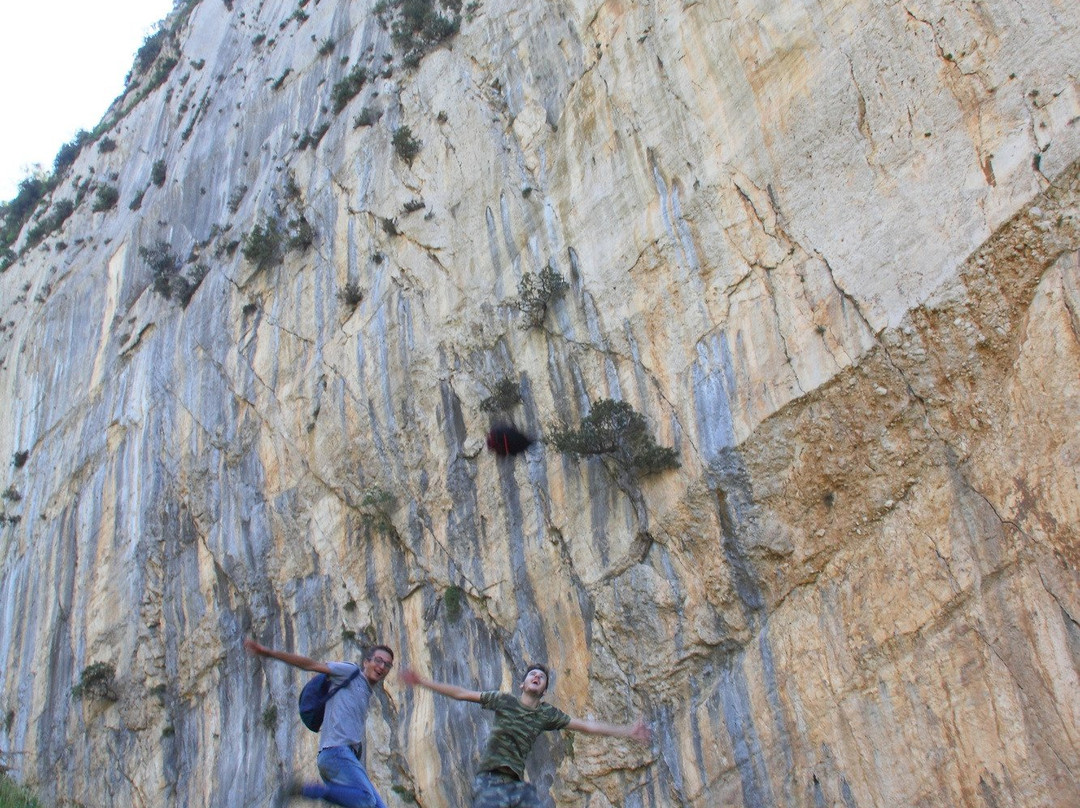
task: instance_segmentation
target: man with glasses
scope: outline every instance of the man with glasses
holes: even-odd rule
[[[525,759],[541,732],[565,729],[592,734],[626,738],[642,743],[649,743],[651,732],[641,717],[633,724],[615,725],[593,720],[574,719],[542,700],[548,688],[550,677],[549,668],[539,664],[530,665],[520,686],[521,696],[495,691],[477,691],[428,679],[407,668],[402,670],[398,679],[408,686],[419,686],[454,699],[476,703],[495,713],[494,726],[489,736],[475,778],[472,808],[540,808],[541,802],[535,787],[524,780]]]
[[[325,801],[348,808],[387,808],[367,775],[362,756],[368,710],[373,688],[381,683],[393,666],[394,653],[385,645],[372,646],[364,652],[360,666],[344,662],[320,662],[302,655],[272,649],[246,638],[243,646],[252,655],[276,659],[301,669],[328,675],[333,694],[326,703],[323,721],[319,734],[320,746],[318,766],[325,785],[306,784],[289,787],[291,794]]]

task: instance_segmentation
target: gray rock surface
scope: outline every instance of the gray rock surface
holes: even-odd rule
[[[549,660],[557,678],[549,700],[573,715],[623,723],[643,714],[655,732],[651,746],[561,733],[538,746],[528,770],[550,806],[1026,806],[1073,804],[1080,775],[1080,82],[1080,6],[1058,2],[753,3],[485,3],[465,8],[460,30],[413,66],[368,3],[195,0],[166,20],[166,47],[102,119],[115,151],[86,146],[45,204],[77,199],[76,212],[36,246],[17,241],[18,260],[0,276],[0,459],[0,512],[0,761],[53,805],[266,806],[291,773],[314,778],[315,741],[295,717],[301,675],[243,655],[244,636],[321,658],[357,659],[365,642],[388,641],[402,664],[472,688],[513,688],[527,660]],[[368,725],[368,769],[390,805],[464,806],[488,717],[479,709],[403,688],[391,673]],[[575,459],[543,441],[511,462],[483,449],[492,416],[480,406],[505,376],[518,383],[522,400],[507,414],[534,436],[577,425],[598,399],[627,400],[682,465],[638,478],[609,458]],[[520,304],[519,283],[550,266],[570,284],[531,329]],[[186,304],[153,277],[146,249],[166,249],[196,288]],[[93,663],[113,665],[116,700],[73,691]],[[256,261],[249,234],[273,220],[285,237],[276,254]],[[368,80],[337,112],[341,82],[359,65]],[[116,208],[92,212],[93,191],[108,183],[121,194]],[[410,160],[393,143],[404,126],[421,145]],[[156,87],[154,69],[177,62]]]

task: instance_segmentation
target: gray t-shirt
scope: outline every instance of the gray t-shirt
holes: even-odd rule
[[[372,689],[362,670],[349,684],[337,691],[326,703],[323,722],[320,733],[320,750],[330,747],[352,745],[364,742],[366,723]],[[329,662],[331,687],[337,687],[360,669],[353,663],[340,662]]]

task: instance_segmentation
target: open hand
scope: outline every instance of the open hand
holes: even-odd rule
[[[629,737],[634,740],[640,743],[647,744],[651,742],[652,732],[645,723],[643,718],[640,717],[630,729]]]
[[[408,686],[420,685],[421,677],[416,672],[408,668],[403,668],[399,671],[398,678],[402,683]]]

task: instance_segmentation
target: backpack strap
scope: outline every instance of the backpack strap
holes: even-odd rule
[[[327,693],[326,700],[327,702],[340,690],[350,685],[352,681],[356,679],[361,672],[359,667],[357,667],[356,671],[346,679],[346,681],[330,689]]]

